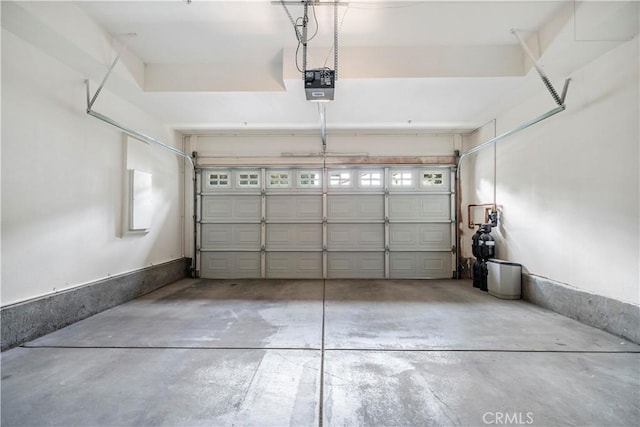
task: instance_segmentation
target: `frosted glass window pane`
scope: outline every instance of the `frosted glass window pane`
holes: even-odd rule
[[[332,172],[329,176],[329,187],[351,187],[351,172]]]
[[[319,172],[307,171],[300,171],[298,177],[298,186],[303,188],[307,187],[311,188],[312,187],[320,187],[321,183],[321,176]]]
[[[360,172],[360,185],[363,187],[382,187],[382,172]]]
[[[444,173],[436,171],[422,171],[422,186],[438,186],[444,184]]]
[[[259,176],[259,172],[255,171],[250,171],[246,172],[238,172],[237,177],[238,187],[244,187],[255,188],[260,186]]]
[[[290,176],[290,172],[286,171],[274,171],[269,173],[269,177],[268,186],[271,188],[289,188],[291,185]]]
[[[229,188],[229,172],[213,172],[208,174],[208,178],[209,184],[210,187],[225,188]]]
[[[405,187],[413,185],[412,178],[412,173],[404,171],[395,171],[397,172],[392,172],[391,177],[391,185],[394,186]]]

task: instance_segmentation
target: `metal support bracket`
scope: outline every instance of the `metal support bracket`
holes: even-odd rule
[[[122,131],[126,134],[134,138],[152,145],[156,145],[188,160],[193,169],[194,215],[194,252],[192,262],[190,269],[194,278],[198,276],[197,261],[198,255],[201,251],[197,244],[197,232],[198,226],[202,224],[197,218],[195,211],[197,204],[197,178],[196,180],[197,169],[195,160],[197,155],[195,151],[190,155],[158,140],[133,129],[127,127],[104,115],[93,110],[93,107],[112,72],[119,61],[122,54],[127,46],[128,40],[121,47],[106,73],[94,95],[90,96],[90,82],[87,78],[85,81],[86,90],[87,114],[100,120]],[[129,34],[130,38],[133,34]]]
[[[326,154],[327,141],[326,132],[326,104],[323,102],[319,102],[318,107],[320,118],[320,129],[322,145],[322,151]]]
[[[87,84],[87,112],[90,111],[107,81],[111,73],[119,61],[122,54],[128,45],[129,40],[128,38],[127,42],[123,43],[121,47],[108,70],[103,79],[100,85],[91,99],[89,101],[89,88]],[[133,33],[128,35],[130,37],[136,36]]]
[[[164,149],[172,152],[188,160],[195,170],[195,162],[190,155],[158,140],[135,130],[127,127],[104,115],[93,110],[93,106],[120,58],[128,43],[123,44],[104,77],[100,85],[92,97],[90,94],[90,81],[85,79],[86,90],[87,106],[86,110],[87,114],[96,118],[119,129],[128,135],[147,143],[158,146]]]
[[[567,78],[564,83],[562,94],[561,96],[558,94],[541,65],[539,64],[538,60],[520,35],[518,30],[512,28],[511,32],[518,40],[523,49],[532,62],[544,84],[558,106],[564,106],[565,99],[570,79],[571,78]]]
[[[455,171],[455,180],[456,184],[460,189],[460,182],[461,170],[464,158],[516,133],[520,132],[567,109],[566,108],[565,101],[568,89],[569,83],[571,79],[567,78],[564,83],[562,94],[559,96],[550,82],[546,74],[538,62],[537,58],[533,54],[516,29],[510,30],[518,40],[526,54],[530,57],[537,71],[554,100],[558,106],[534,118],[524,122],[508,131],[494,137],[470,149],[459,154]],[[460,252],[456,250],[456,276],[458,275],[460,263]],[[455,237],[458,247],[460,242],[460,231],[456,225],[455,230]],[[455,221],[457,226],[458,220],[459,198],[456,202],[456,216]],[[457,190],[456,193],[461,194]]]

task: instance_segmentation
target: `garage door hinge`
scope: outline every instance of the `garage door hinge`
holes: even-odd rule
[[[264,217],[261,218],[261,223],[264,223],[262,224],[266,223],[266,218]]]
[[[262,245],[261,248],[261,252],[264,252],[262,253],[266,252],[266,248],[265,245]]]
[[[451,251],[452,252],[456,253],[455,252],[457,251],[457,246],[455,245],[453,245]]]
[[[328,222],[327,217],[323,217],[322,219],[322,223],[325,224]]]
[[[386,216],[384,220],[385,224],[389,224],[390,222],[390,220],[388,216]]]

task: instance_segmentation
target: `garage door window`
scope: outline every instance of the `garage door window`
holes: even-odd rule
[[[227,171],[223,172],[213,172],[209,174],[208,182],[210,187],[217,188],[230,188],[230,173]]]
[[[364,172],[360,172],[360,187],[382,187],[382,172],[374,172],[366,171]]]
[[[259,178],[260,174],[258,171],[250,171],[246,172],[238,172],[238,187],[243,188],[255,188],[260,186],[260,182]]]
[[[421,171],[422,180],[421,184],[423,187],[427,187],[442,186],[444,183],[444,176],[443,172],[435,171],[427,171]]]
[[[347,171],[342,172],[334,172],[330,173],[329,178],[329,187],[351,187],[351,172]]]
[[[396,187],[411,187],[413,184],[413,173],[410,171],[396,171],[391,173],[391,186]]]
[[[300,171],[298,177],[298,186],[302,188],[316,188],[321,186],[321,176],[319,172],[307,171]]]
[[[274,172],[269,172],[269,176],[268,185],[269,188],[291,188],[291,176],[290,172],[286,171],[272,171]]]

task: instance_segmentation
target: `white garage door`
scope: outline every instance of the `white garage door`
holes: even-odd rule
[[[441,167],[380,167],[376,168],[338,167],[325,169],[253,168],[201,169],[199,177],[201,193],[199,207],[199,274],[205,278],[452,278],[453,201],[451,168]]]

